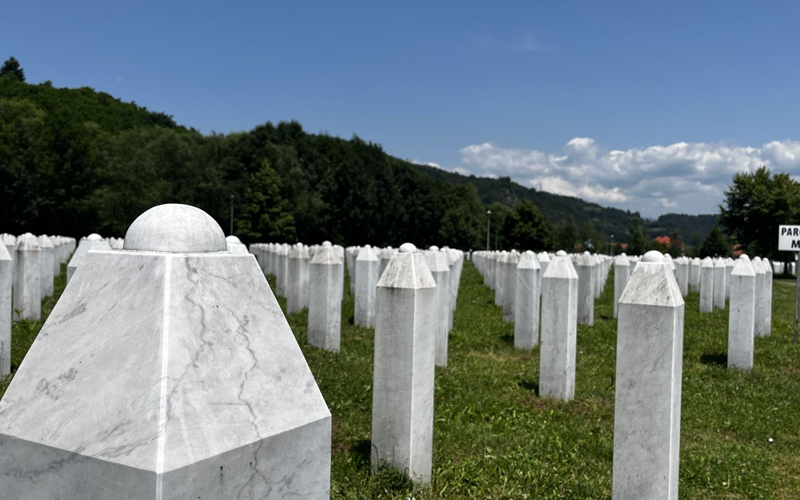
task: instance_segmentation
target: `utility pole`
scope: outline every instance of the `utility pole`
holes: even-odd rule
[[[486,244],[486,250],[489,251],[490,249],[490,219],[491,211],[487,209],[486,215],[487,213],[487,223]]]
[[[234,209],[233,203],[234,199],[233,193],[230,197],[230,231],[229,235],[234,235],[233,231]]]

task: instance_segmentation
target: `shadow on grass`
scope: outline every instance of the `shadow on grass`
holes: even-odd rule
[[[537,381],[528,380],[524,379],[518,380],[518,386],[526,390],[533,391],[536,396],[539,397],[539,385]]]
[[[727,367],[727,353],[703,353],[700,358],[700,363],[710,366],[716,366]]]
[[[362,439],[351,445],[350,451],[356,459],[356,462],[359,469],[365,469],[369,471],[371,467],[370,463],[371,451],[371,441],[368,439]]]
[[[503,342],[512,346],[514,345],[514,335],[512,334],[507,334],[500,337]]]

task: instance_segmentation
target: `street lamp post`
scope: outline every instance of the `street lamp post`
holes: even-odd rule
[[[490,219],[491,211],[487,209],[486,215],[487,213],[487,223],[486,244],[486,250],[489,251],[490,249]]]

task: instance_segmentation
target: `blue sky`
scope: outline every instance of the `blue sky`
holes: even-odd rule
[[[247,130],[263,122],[297,119],[306,130],[348,137],[353,134],[378,143],[395,156],[475,175],[510,176],[523,184],[656,216],[665,212],[713,213],[733,173],[767,164],[774,170],[800,174],[800,146],[797,123],[800,109],[799,2],[604,2],[600,1],[496,2],[306,2],[107,2],[11,1],[0,4],[0,59],[13,55],[21,61],[29,82],[52,81],[55,86],[88,86],[174,116],[179,123],[208,132]]]

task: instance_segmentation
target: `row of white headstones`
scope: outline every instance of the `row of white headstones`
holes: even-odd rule
[[[276,275],[276,294],[286,297],[289,315],[308,308],[308,340],[311,345],[336,352],[341,348],[341,309],[344,287],[344,268],[346,260],[354,299],[354,325],[375,330],[372,427],[372,468],[387,466],[396,468],[418,482],[430,482],[432,471],[433,406],[435,366],[447,366],[448,337],[453,325],[453,318],[465,253],[456,249],[432,247],[423,251],[408,243],[397,249],[366,246],[345,248],[325,242],[319,245],[264,243],[249,246],[265,273]]]
[[[677,498],[684,301],[690,289],[701,291],[701,312],[711,312],[713,307],[725,309],[725,298],[730,297],[728,367],[747,370],[753,367],[754,336],[769,336],[771,327],[772,265],[767,259],[750,259],[744,254],[735,262],[731,259],[674,259],[652,251],[641,258],[622,255],[613,258],[602,255],[568,255],[562,251],[554,255],[528,253],[511,252],[475,252],[473,259],[486,284],[495,290],[495,303],[504,309],[503,320],[515,321],[515,347],[528,349],[537,344],[541,324],[540,395],[566,400],[574,398],[576,325],[593,325],[594,301],[602,293],[612,262],[614,266],[614,316],[618,318],[614,443],[613,498]]]
[[[75,238],[42,235],[38,236],[28,233],[19,236],[3,233],[0,237],[0,376],[9,375],[11,367],[11,327],[13,321],[41,319],[41,310],[42,300],[54,294],[55,277],[60,273],[61,265],[65,263],[75,248]]]

